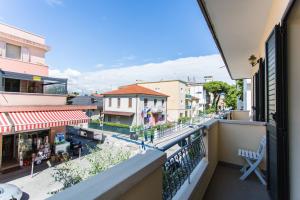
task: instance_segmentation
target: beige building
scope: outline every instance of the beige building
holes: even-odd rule
[[[192,113],[192,97],[190,94],[189,86],[186,82],[179,80],[165,80],[167,81],[147,82],[142,82],[137,84],[155,91],[163,93],[169,96],[168,99],[168,105],[167,110],[168,114],[167,119],[169,121],[176,121],[181,117],[191,117]]]

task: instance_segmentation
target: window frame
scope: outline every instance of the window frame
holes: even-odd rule
[[[128,99],[128,108],[132,108],[132,98],[130,96]]]
[[[112,98],[111,97],[107,98],[109,99],[109,107],[112,107]]]
[[[117,99],[117,107],[120,108],[121,106],[121,98],[119,96]]]
[[[22,47],[20,46],[9,43],[6,43],[5,48],[5,57],[10,59],[21,60],[22,56]],[[18,57],[12,57],[8,56],[8,48],[9,46],[18,48],[19,50],[18,54],[19,53]]]

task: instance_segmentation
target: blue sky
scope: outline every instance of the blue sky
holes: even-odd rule
[[[0,0],[0,21],[29,31],[44,36],[47,44],[51,47],[51,51],[46,54],[46,61],[50,68],[51,75],[69,78],[69,85],[74,89],[81,87],[81,91],[107,90],[109,84],[111,88],[140,79],[151,81],[165,79],[184,79],[188,76],[194,76],[192,69],[188,69],[189,62],[196,66],[211,67],[218,71],[223,64],[219,57],[207,57],[211,62],[205,66],[202,59],[193,59],[209,55],[217,55],[218,51],[211,36],[196,0],[87,0],[83,1],[73,0]],[[109,79],[106,78],[115,74],[114,69],[122,69],[124,74],[119,77],[128,75],[133,66],[139,66],[138,74],[127,79],[127,82]],[[158,68],[169,68],[167,75],[153,71],[151,76],[145,76],[148,63],[159,63]],[[172,71],[168,61],[175,61],[185,57],[185,62],[179,61],[180,65],[186,65],[186,70],[180,74]],[[89,83],[78,83],[77,78],[86,79]],[[92,74],[101,74],[92,80],[88,76]],[[228,80],[229,78],[225,70],[224,77],[218,78]],[[213,71],[209,71],[210,75],[203,73],[196,76],[212,75]],[[98,73],[100,70],[106,73]],[[100,76],[106,74],[105,78]]]
[[[87,1],[61,0],[0,0],[0,17],[4,22],[44,36],[47,42],[51,47],[51,51],[47,55],[47,61],[50,66],[56,68],[63,69],[71,67],[75,69],[82,70],[93,67],[103,67],[107,68],[114,67],[118,67],[141,64],[152,62],[159,62],[178,58],[214,54],[218,52],[207,28],[196,0],[153,0],[149,1],[143,0],[91,0]]]

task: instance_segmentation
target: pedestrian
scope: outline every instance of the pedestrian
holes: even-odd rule
[[[150,142],[153,143],[154,137],[154,130],[151,130],[150,133]]]
[[[143,139],[141,143],[142,149],[142,150],[146,150],[144,141]]]
[[[144,138],[146,142],[148,139],[147,131],[144,131]]]

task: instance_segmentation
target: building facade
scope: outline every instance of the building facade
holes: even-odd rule
[[[167,114],[167,95],[136,85],[130,85],[128,86],[123,86],[116,90],[110,91],[103,94],[104,98],[104,109],[103,113],[105,122],[112,122],[116,123],[125,124],[131,126],[135,125],[152,126],[165,123]]]
[[[192,117],[197,116],[204,106],[205,100],[205,93],[203,89],[203,85],[199,83],[188,83],[184,81],[180,80],[165,80],[167,81],[147,82],[142,82],[137,84],[150,89],[159,92],[161,92],[168,95],[168,113],[167,120],[172,122],[177,121],[182,117]]]
[[[3,170],[19,166],[27,165],[31,162],[33,154],[49,157],[53,153],[52,149],[56,147],[56,135],[65,135],[65,127],[68,125],[77,125],[83,123],[87,123],[89,119],[82,111],[91,108],[90,106],[66,106],[67,92],[67,79],[61,79],[48,77],[48,67],[45,61],[45,55],[50,49],[45,43],[45,39],[42,37],[5,24],[0,24],[0,117],[0,169]]]
[[[206,104],[206,91],[204,89],[204,83],[196,83],[190,82],[192,83],[188,83],[189,91],[191,96],[197,99],[193,104],[195,104],[194,109],[194,113],[193,115],[197,114],[201,114],[199,113],[204,112]]]

